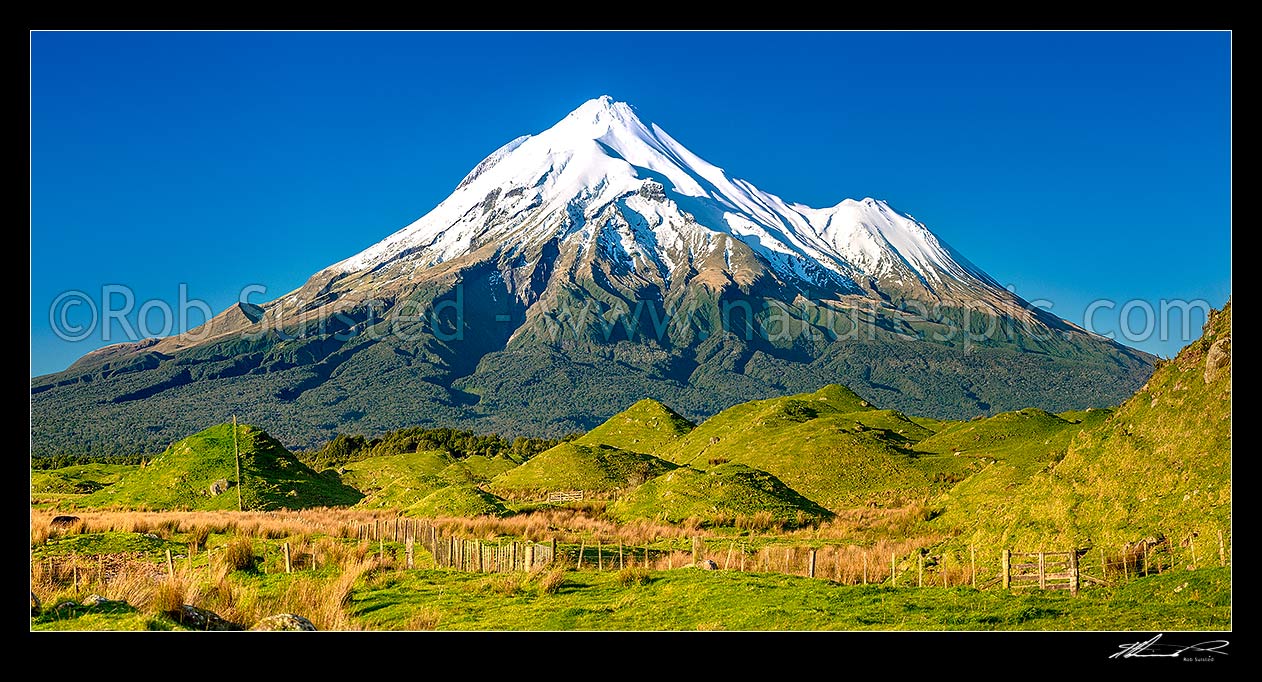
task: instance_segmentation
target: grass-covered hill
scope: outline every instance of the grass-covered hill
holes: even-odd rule
[[[877,410],[847,388],[831,384],[813,393],[742,403],[711,417],[682,438],[656,454],[677,463],[702,469],[732,461],[769,473],[800,494],[830,509],[926,495],[941,481],[940,473],[966,469],[968,462],[915,452],[910,448],[932,431],[894,410]]]
[[[471,485],[451,485],[436,490],[406,509],[407,515],[427,517],[437,517],[446,516],[467,517],[484,515],[497,516],[506,516],[509,512],[502,498]]]
[[[938,521],[962,532],[961,540],[1026,547],[1049,546],[1114,546],[1162,535],[1180,544],[1197,533],[1216,546],[1218,531],[1229,532],[1231,495],[1231,303],[1208,319],[1202,337],[1159,368],[1145,386],[1114,411],[1082,415],[1086,426],[1075,431],[1062,450],[1027,447],[1027,457],[1041,457],[1019,470],[993,465],[955,487],[943,502],[946,512]],[[1062,435],[1049,437],[1054,446]]]
[[[116,483],[84,497],[80,502],[84,506],[158,509],[236,509],[238,502],[232,424],[219,424],[176,442],[154,459],[126,474]],[[353,488],[320,475],[305,465],[266,432],[254,426],[240,425],[236,432],[240,451],[241,495],[244,508],[249,510],[294,509],[315,506],[351,505],[363,496]]]
[[[98,463],[91,463],[46,470],[34,470],[31,474],[31,493],[87,494],[95,492],[115,483],[122,479],[124,475],[139,468],[137,465]]]
[[[614,518],[624,521],[640,518],[677,522],[692,518],[707,522],[723,520],[730,522],[739,517],[754,517],[762,513],[779,522],[821,520],[832,516],[829,511],[799,494],[768,473],[741,464],[729,463],[711,467],[705,471],[684,467],[669,471],[649,481],[610,505],[609,512]]]
[[[635,452],[653,453],[673,443],[691,431],[695,425],[668,407],[655,400],[644,398],[580,437],[575,442],[586,445],[605,445]]]
[[[399,508],[414,504],[436,490],[450,484],[443,475],[449,467],[457,466],[456,459],[445,452],[424,451],[399,454],[378,456],[347,463],[337,470],[342,482],[360,491],[364,496],[358,506],[372,508]]]
[[[603,445],[586,445],[566,442],[556,446],[532,458],[520,466],[496,476],[489,485],[490,491],[507,496],[526,496],[555,491],[581,490],[590,493],[608,493],[636,486],[677,466],[653,456]]]

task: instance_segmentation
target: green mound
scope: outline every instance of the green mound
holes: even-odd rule
[[[711,522],[764,513],[770,514],[777,521],[787,522],[821,519],[831,516],[830,512],[788,487],[773,475],[741,464],[730,463],[713,467],[705,471],[685,467],[673,470],[649,481],[609,507],[609,514],[620,521],[642,518],[674,522],[695,518]]]
[[[577,490],[599,493],[634,487],[676,466],[653,456],[602,445],[591,446],[572,443],[562,443],[532,458],[525,463],[494,478],[489,486],[492,491],[507,495],[529,495],[543,492]]]
[[[1055,449],[1049,441],[1056,438],[1062,451],[1071,436],[1083,427],[1082,421],[1074,422],[1036,408],[1027,408],[970,421],[953,423],[920,442],[915,449],[925,452],[945,454],[957,453],[973,456],[984,454],[992,456],[1023,452],[1032,449]],[[1109,413],[1105,410],[1091,410],[1078,414],[1090,420],[1101,421]]]
[[[480,481],[488,481],[505,472],[516,467],[518,463],[504,456],[489,457],[482,455],[471,455],[459,461],[467,470]]]
[[[1109,548],[1151,537],[1166,537],[1178,545],[1197,533],[1216,545],[1218,532],[1230,532],[1231,482],[1231,303],[1208,319],[1202,338],[1186,347],[1172,360],[1159,367],[1147,384],[1114,412],[1087,416],[1061,456],[1054,458],[1031,476],[1019,481],[992,466],[953,489],[941,522],[965,532],[962,538],[979,542],[1009,541],[1022,547],[1103,545]]]
[[[510,511],[503,503],[502,498],[471,485],[451,485],[437,490],[406,509],[407,514],[415,516],[432,517],[448,516],[467,517],[484,515],[501,516],[508,515]]]
[[[49,470],[37,470],[31,472],[31,493],[88,494],[118,482],[126,474],[137,469],[139,465],[129,465],[92,463],[92,464],[75,465]]]
[[[455,466],[456,460],[447,453],[434,451],[425,451],[373,457],[348,463],[338,469],[342,482],[359,490],[365,496],[358,506],[368,508],[401,508],[414,504],[433,492],[452,483],[444,475],[449,467]]]
[[[644,398],[573,442],[585,445],[605,445],[631,451],[651,454],[682,437],[694,428],[694,424],[658,401]]]
[[[896,411],[875,409],[843,386],[830,385],[816,392],[735,405],[711,418],[658,454],[676,463],[702,469],[734,461],[770,473],[792,489],[831,510],[873,502],[895,501],[904,497],[925,495],[941,486],[942,474],[965,469],[968,463],[954,458],[926,457],[907,449],[919,439],[930,434],[930,430]]]
[[[174,443],[155,459],[123,476],[117,483],[82,498],[80,505],[99,507],[211,510],[237,508],[238,500],[232,424],[220,424]],[[248,424],[237,427],[242,484],[240,490],[244,508],[250,510],[295,509],[318,506],[354,505],[362,496],[356,490],[314,472],[263,430]],[[226,484],[211,492],[212,484]]]

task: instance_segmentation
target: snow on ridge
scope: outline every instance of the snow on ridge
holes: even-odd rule
[[[452,194],[427,214],[364,251],[325,269],[342,272],[363,271],[405,256],[423,267],[460,256],[489,241],[502,240],[509,249],[562,235],[546,225],[567,224],[567,235],[601,229],[587,223],[619,200],[660,184],[666,193],[650,202],[657,204],[651,232],[690,230],[709,238],[718,232],[743,241],[784,277],[817,282],[813,264],[850,283],[857,277],[901,279],[908,273],[932,290],[948,279],[989,289],[999,284],[936,237],[926,226],[877,199],[847,199],[834,206],[820,209],[788,203],[696,156],[655,123],[642,121],[632,106],[605,95],[586,102],[544,132],[519,137],[498,149],[472,169]],[[666,250],[676,236],[624,242],[628,256],[636,252],[647,261],[674,269],[675,261]]]

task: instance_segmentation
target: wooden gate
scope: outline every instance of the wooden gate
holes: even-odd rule
[[[1080,586],[1080,577],[1077,551],[1018,553],[1005,549],[1002,555],[1002,567],[1003,585],[1005,589],[1013,588],[1036,587],[1040,589],[1059,589],[1068,590],[1076,596]]]

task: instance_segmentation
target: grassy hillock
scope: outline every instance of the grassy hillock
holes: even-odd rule
[[[695,518],[704,522],[731,521],[738,517],[752,517],[761,514],[780,522],[821,520],[832,515],[826,509],[797,493],[770,474],[741,464],[730,463],[712,467],[705,471],[684,467],[670,471],[649,481],[609,507],[609,514],[620,522],[640,518],[674,522]]]
[[[877,410],[844,386],[829,385],[813,393],[750,402],[734,406],[703,422],[688,434],[656,454],[677,463],[703,469],[732,461],[769,473],[800,494],[832,510],[873,502],[891,502],[901,498],[923,496],[940,487],[941,473],[967,469],[968,462],[917,453],[909,448],[932,431],[894,410]]]
[[[31,475],[31,493],[89,494],[116,483],[129,473],[139,468],[138,465],[91,463],[46,470],[32,470]]]
[[[1085,427],[1077,430],[1058,454],[1053,448],[1057,441],[1029,450],[1042,458],[1019,467],[994,465],[959,484],[943,501],[946,510],[939,522],[961,532],[961,541],[1030,548],[1039,546],[1116,547],[1124,543],[1165,536],[1181,547],[1192,535],[1208,536],[1201,546],[1217,545],[1217,531],[1230,531],[1231,475],[1231,372],[1230,361],[1231,303],[1208,319],[1202,337],[1157,370],[1147,384],[1115,411],[1084,416]]]
[[[174,443],[154,459],[126,474],[116,483],[82,498],[79,502],[82,506],[157,509],[236,509],[238,504],[236,464],[234,456],[232,425],[221,423]],[[237,429],[242,479],[241,494],[244,508],[249,510],[296,509],[317,506],[351,505],[363,496],[353,488],[318,474],[300,461],[267,433],[255,426],[241,425]],[[216,495],[210,489],[218,481],[227,483]]]
[[[490,482],[489,490],[508,496],[524,496],[554,491],[579,490],[594,493],[604,493],[636,486],[676,466],[653,456],[603,445],[585,445],[567,442],[556,446],[534,457],[520,466],[499,475]]]
[[[437,490],[406,509],[408,515],[427,517],[453,516],[460,517],[467,517],[484,515],[503,516],[510,513],[502,498],[471,485],[452,485]]]
[[[445,452],[424,451],[373,457],[348,463],[338,469],[342,482],[360,491],[364,496],[358,506],[369,508],[400,508],[414,504],[436,490],[451,484],[443,475],[449,467],[457,465],[455,458]]]
[[[695,425],[668,407],[655,400],[644,398],[580,437],[574,442],[586,445],[605,445],[636,452],[653,453],[680,439],[693,429]]]

